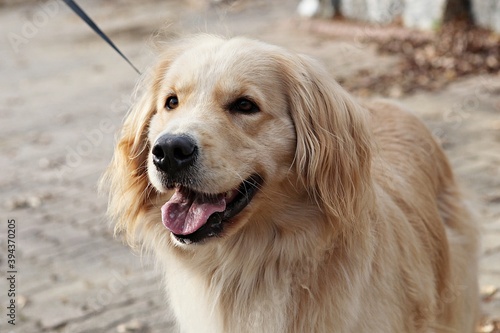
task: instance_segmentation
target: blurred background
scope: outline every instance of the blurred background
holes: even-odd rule
[[[111,158],[115,135],[130,104],[132,91],[139,76],[61,1],[0,0],[0,206],[2,211],[0,269],[0,332],[30,333],[41,332],[172,332],[172,318],[166,306],[160,280],[146,257],[142,258],[113,237],[112,229],[104,216],[107,198],[97,197],[96,182]],[[484,232],[481,254],[480,279],[484,308],[488,315],[478,332],[500,332],[500,203],[500,0],[399,1],[395,0],[347,0],[319,3],[313,0],[223,1],[199,0],[115,0],[109,1],[81,0],[79,4],[141,71],[155,59],[150,40],[160,29],[170,33],[212,32],[227,36],[246,35],[317,57],[344,87],[360,98],[387,97],[412,109],[423,119],[446,150],[459,180],[463,185]],[[8,219],[16,220],[16,326],[8,324],[7,237]]]

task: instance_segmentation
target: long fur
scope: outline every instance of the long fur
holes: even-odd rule
[[[378,102],[362,105],[341,88],[314,60],[270,45],[242,38],[228,39],[199,35],[168,44],[156,63],[141,82],[142,94],[127,116],[111,163],[101,184],[109,189],[109,214],[116,224],[116,231],[125,235],[129,243],[155,252],[164,275],[169,303],[183,332],[473,332],[477,315],[477,229],[466,209],[444,153],[421,122],[408,112],[386,102]],[[268,176],[259,192],[230,232],[220,238],[187,247],[175,244],[161,222],[160,207],[171,194],[155,187],[148,173],[152,137],[177,120],[167,120],[161,113],[165,81],[174,70],[193,79],[191,90],[195,96],[208,95],[207,99],[197,98],[183,123],[187,127],[198,118],[207,123],[197,132],[211,157],[239,176],[251,168]],[[254,74],[259,84],[257,93],[273,113],[273,117],[260,116],[258,126],[245,119],[235,125],[227,115],[214,113],[211,117],[201,115],[200,107],[220,112],[214,105],[234,86],[226,81],[236,76],[245,86],[244,70]],[[244,162],[231,152],[239,149],[254,157]],[[197,71],[195,63],[218,64],[212,68]],[[229,176],[219,177],[222,184],[234,181]],[[207,165],[218,176],[221,166]],[[216,88],[207,84],[216,75]],[[289,154],[278,155],[275,145]],[[217,183],[207,181],[213,191]]]

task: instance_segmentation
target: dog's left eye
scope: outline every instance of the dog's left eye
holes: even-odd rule
[[[245,114],[254,113],[260,111],[257,105],[251,101],[245,98],[240,98],[231,104],[230,109],[232,112],[247,113]]]
[[[171,110],[176,109],[179,103],[177,96],[171,96],[167,98],[166,103],[165,105],[167,109]]]

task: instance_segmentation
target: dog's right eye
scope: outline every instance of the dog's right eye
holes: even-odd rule
[[[176,109],[179,103],[177,96],[171,96],[167,98],[166,103],[165,105],[168,110]]]

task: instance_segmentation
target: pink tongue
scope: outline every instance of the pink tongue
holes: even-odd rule
[[[219,195],[216,199],[211,202],[203,202],[198,195],[194,198],[184,196],[177,188],[175,192],[168,202],[163,205],[161,209],[162,215],[162,221],[165,227],[175,234],[182,235],[188,235],[200,229],[207,221],[210,216],[215,212],[221,212],[225,210],[226,206],[226,200],[223,194]]]

